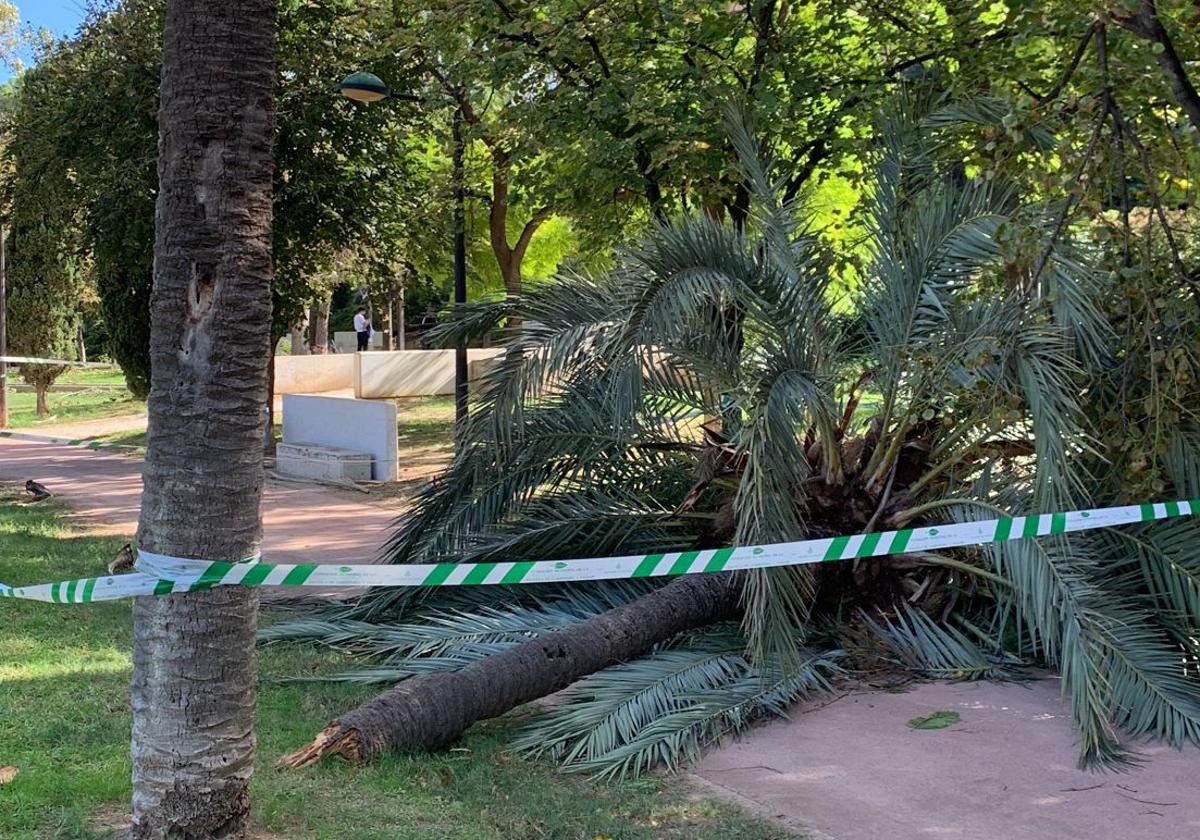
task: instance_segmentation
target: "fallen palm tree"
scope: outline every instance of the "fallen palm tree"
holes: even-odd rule
[[[515,707],[557,692],[584,676],[621,661],[632,650],[646,650],[663,639],[715,622],[733,610],[737,596],[728,576],[687,577],[588,620],[538,638],[535,642],[517,645],[463,667],[409,680],[342,717],[321,732],[312,744],[282,760],[289,766],[303,766],[335,753],[355,763],[367,761],[387,750],[437,749],[452,742],[477,720],[497,716]]]
[[[1066,235],[1051,208],[1024,204],[1010,184],[945,176],[933,142],[912,113],[899,113],[884,124],[869,203],[870,260],[851,321],[830,308],[829,257],[819,239],[795,224],[793,208],[778,204],[747,136],[738,139],[759,206],[748,233],[698,216],[655,230],[603,278],[569,277],[532,291],[522,300],[474,306],[451,329],[486,329],[517,313],[524,327],[491,377],[451,467],[426,490],[389,545],[392,562],[483,561],[676,551],[861,533],[942,521],[1066,509],[1119,498],[1121,485],[1088,433],[1087,405],[1106,398],[1113,373],[1114,332],[1098,307],[1110,275]],[[892,669],[929,677],[980,678],[1005,675],[1023,661],[1060,669],[1087,765],[1125,759],[1117,731],[1200,741],[1200,682],[1180,665],[1181,653],[1195,655],[1200,617],[1200,570],[1193,522],[998,543],[972,549],[748,572],[729,578],[689,577],[559,620],[555,611],[581,587],[533,595],[505,589],[480,591],[455,606],[394,590],[370,592],[345,620],[275,631],[275,638],[313,637],[378,655],[377,667],[350,677],[399,685],[339,719],[286,762],[299,766],[334,753],[362,762],[387,749],[433,749],[451,742],[473,723],[575,683],[564,702],[534,721],[519,743],[589,773],[625,773],[694,753],[704,744],[827,684],[838,669]],[[1198,419],[1190,412],[1175,425],[1159,457],[1167,496],[1200,496]],[[737,605],[741,633],[700,631]],[[1037,247],[1009,248],[1016,229]]]

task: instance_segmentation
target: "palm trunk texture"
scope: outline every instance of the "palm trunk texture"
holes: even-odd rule
[[[255,554],[260,542],[263,418],[270,350],[272,171],[275,0],[170,0],[166,13],[159,119],[160,142],[151,341],[152,382],[148,401],[149,434],[137,544],[147,551],[180,557],[233,561]],[[132,698],[133,828],[134,840],[240,838],[246,835],[254,751],[256,589],[225,587],[204,592],[137,599],[135,606]]]
[[[477,721],[500,715],[518,706],[559,691],[580,678],[615,663],[631,659],[680,632],[712,623],[730,613],[737,606],[738,592],[731,575],[697,575],[683,577],[631,603],[559,631],[520,644],[455,671],[411,678],[331,723],[309,745],[281,760],[282,765],[301,768],[335,753],[354,763],[365,763],[388,751],[434,750],[453,742]]]

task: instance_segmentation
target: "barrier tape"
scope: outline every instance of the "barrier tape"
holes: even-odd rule
[[[0,362],[4,362],[10,364],[45,364],[69,366],[82,367],[111,367],[111,364],[101,363],[93,363],[77,361],[35,357],[13,356],[0,356]]]
[[[0,596],[58,603],[84,603],[153,594],[158,595],[205,590],[218,585],[309,587],[392,587],[506,585],[674,576],[795,565],[921,552],[1075,532],[1200,514],[1200,499],[972,521],[784,543],[709,550],[568,560],[398,565],[269,564],[253,558],[240,562],[198,561],[138,551],[136,574],[89,578],[21,587],[0,586]]]

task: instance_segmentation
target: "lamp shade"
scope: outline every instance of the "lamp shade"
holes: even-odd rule
[[[338,86],[338,90],[346,97],[356,101],[365,102],[374,102],[387,98],[390,93],[389,89],[378,76],[367,72],[356,72],[347,76]]]

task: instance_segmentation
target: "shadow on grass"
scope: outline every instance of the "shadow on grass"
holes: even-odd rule
[[[325,840],[576,840],[780,840],[791,834],[689,794],[677,785],[656,778],[622,784],[594,784],[511,754],[505,744],[524,711],[478,725],[453,749],[432,755],[390,756],[369,767],[354,767],[335,761],[301,771],[277,772],[272,763],[309,740],[329,721],[378,692],[378,688],[328,683],[281,683],[281,678],[336,673],[350,666],[344,654],[306,645],[269,645],[259,649],[260,679],[257,724],[259,759],[252,790],[256,823],[277,837]],[[130,792],[129,691],[132,624],[129,600],[75,606],[4,600],[0,612],[0,764],[18,767],[16,779],[0,788],[0,836],[5,840],[92,839],[108,836],[127,819]],[[19,583],[97,575],[125,541],[85,538],[69,531],[56,501],[22,506],[12,488],[0,488],[0,580]]]

